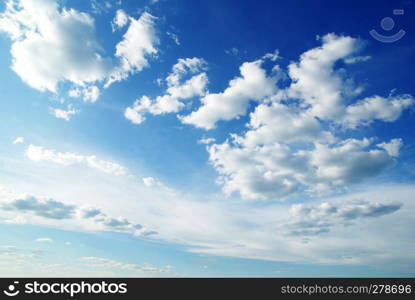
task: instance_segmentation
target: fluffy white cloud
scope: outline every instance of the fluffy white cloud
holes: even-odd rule
[[[354,104],[347,106],[346,110],[342,118],[340,118],[340,122],[342,123],[347,127],[355,128],[359,125],[368,125],[373,121],[378,120],[386,122],[394,122],[400,117],[403,110],[411,106],[415,103],[414,99],[409,95],[403,95],[394,97],[386,98],[375,96],[363,99]]]
[[[366,126],[377,120],[387,122],[396,121],[405,109],[413,105],[415,101],[410,95],[390,96],[386,98],[375,96],[359,100],[355,99],[361,90],[346,73],[344,69],[337,70],[335,66],[338,61],[354,58],[361,47],[361,42],[353,38],[329,34],[321,38],[322,45],[307,51],[301,55],[299,62],[290,63],[288,67],[289,85],[282,89],[269,89],[273,92],[250,113],[246,132],[238,134],[231,134],[231,139],[221,144],[210,145],[208,149],[210,161],[220,174],[218,181],[227,195],[237,191],[245,199],[276,199],[292,195],[297,192],[326,192],[333,188],[343,187],[378,175],[395,164],[403,141],[399,138],[373,145],[374,139],[364,138],[360,140],[341,137],[349,135],[344,130],[354,130],[360,126]],[[224,99],[217,103],[218,111],[211,110],[213,120],[219,120],[222,113],[220,109],[227,111],[228,102]],[[245,114],[246,103],[239,97],[237,101],[241,101],[240,114]],[[203,128],[207,129],[212,128],[214,122],[208,121]],[[278,54],[272,55],[266,54],[263,59],[273,57],[278,58]],[[255,88],[244,85],[251,91],[256,93]],[[204,109],[204,105],[190,116]],[[231,107],[238,109],[237,103]],[[282,71],[277,65],[274,69]],[[271,85],[277,85],[275,80]]]
[[[125,117],[135,124],[139,124],[143,122],[147,113],[155,115],[170,113],[174,113],[180,111],[185,105],[181,100],[188,99],[197,96],[203,96],[206,92],[206,86],[208,82],[207,76],[204,72],[194,75],[195,73],[199,73],[205,68],[205,64],[204,60],[197,58],[186,59],[179,59],[177,64],[173,66],[172,71],[166,78],[167,85],[166,94],[157,97],[153,100],[147,96],[143,96],[135,101],[132,107],[127,107],[124,113]],[[194,76],[182,83],[183,77],[190,74]]]
[[[18,137],[11,143],[15,145],[20,143],[24,143],[24,138],[22,137]]]
[[[289,75],[293,84],[285,91],[286,97],[298,98],[303,101],[302,106],[309,107],[308,113],[323,120],[328,120],[350,128],[355,128],[360,125],[367,125],[376,120],[392,122],[399,118],[403,110],[414,104],[414,99],[409,95],[393,96],[386,98],[379,96],[371,96],[347,106],[364,88],[355,85],[352,78],[347,77],[344,69],[336,69],[335,65],[339,60],[349,64],[368,60],[368,56],[354,56],[362,49],[362,43],[357,39],[333,34],[329,34],[322,37],[322,46],[309,50],[302,54],[298,63],[289,64]]]
[[[88,88],[84,89],[83,94],[84,95],[83,97],[84,101],[89,102],[95,102],[98,98],[100,94],[100,91],[98,87],[96,86],[89,86]]]
[[[77,110],[72,106],[70,104],[66,110],[55,108],[51,108],[51,111],[53,115],[57,118],[59,118],[68,121],[70,120],[72,116],[79,113],[79,110]]]
[[[112,25],[113,31],[117,30],[127,25],[129,20],[129,17],[124,10],[120,9],[119,8],[116,12],[116,14],[112,22]]]
[[[388,152],[383,149],[373,149],[365,150],[372,144],[372,140],[366,139],[360,140],[352,139],[348,139],[335,146],[329,146],[322,144],[316,144],[315,149],[309,152],[304,151],[303,153],[307,153],[311,167],[313,170],[311,180],[315,179],[323,182],[327,181],[336,185],[342,185],[361,181],[368,178],[378,175],[387,168],[392,166],[395,162],[392,156]]]
[[[5,12],[0,15],[0,30],[6,32],[12,40],[11,54],[13,59],[12,68],[24,81],[32,87],[42,91],[48,90],[56,93],[58,83],[62,81],[68,81],[76,85],[83,85],[104,79],[113,66],[113,60],[100,56],[101,48],[94,35],[94,21],[90,15],[72,9],[60,8],[55,0],[23,0],[17,1],[9,0]]]
[[[43,147],[30,144],[26,151],[26,155],[30,160],[37,161],[48,161],[66,166],[77,164],[83,164],[90,168],[109,174],[115,175],[117,176],[126,175],[128,171],[126,168],[116,163],[99,159],[93,155],[87,156],[66,152],[64,153],[53,150],[45,149]]]
[[[96,86],[93,85],[81,88],[77,87],[72,89],[68,91],[68,96],[72,98],[77,98],[82,97],[84,102],[96,102],[100,95],[100,89]]]
[[[257,145],[268,144],[283,142],[287,143],[294,142],[332,141],[335,139],[330,132],[325,130],[321,123],[314,117],[307,112],[294,107],[290,107],[280,103],[274,103],[270,104],[261,104],[257,106],[254,112],[250,114],[250,121],[248,125],[250,129],[246,134],[244,138],[241,142],[246,146],[253,147]]]
[[[225,193],[230,194],[234,192],[239,192],[244,199],[262,199],[279,197],[283,197],[296,191],[298,187],[293,176],[296,173],[300,174],[306,170],[305,156],[295,155],[291,155],[289,147],[282,144],[277,144],[265,146],[258,148],[238,147],[237,142],[233,143],[226,142],[222,144],[215,144],[208,147],[211,162],[221,175],[219,182],[223,184]]]
[[[262,145],[250,142],[246,143],[244,139],[237,136],[234,141],[221,144],[215,144],[208,147],[210,161],[221,175],[219,181],[223,186],[224,192],[228,194],[239,192],[244,199],[276,199],[287,196],[299,191],[321,192],[331,187],[341,186],[362,181],[378,175],[395,164],[394,155],[383,149],[371,147],[372,140],[366,139],[360,140],[352,139],[344,140],[332,145],[314,143],[311,150],[295,150],[289,145],[275,142]],[[396,145],[396,141],[391,143]]]
[[[400,149],[403,145],[403,143],[402,139],[398,138],[400,139],[393,139],[388,143],[384,142],[377,145],[379,147],[385,149],[388,154],[393,157],[398,157],[400,153]]]
[[[123,40],[116,45],[116,51],[115,55],[120,59],[120,66],[118,66],[110,73],[107,86],[116,81],[123,80],[131,74],[134,74],[140,71],[145,67],[148,66],[147,56],[154,55],[158,52],[156,46],[159,42],[155,30],[154,25],[155,17],[145,11],[137,20],[129,16],[130,23],[128,28],[123,37]]]
[[[309,199],[301,197],[306,207],[319,207],[322,201],[341,207],[352,199],[361,199],[372,204],[364,206],[376,207],[376,202],[386,207],[397,202],[403,204],[399,210],[378,217],[362,216],[339,224],[332,222],[325,234],[307,235],[291,235],[289,228],[282,230],[280,224],[289,224],[297,222],[290,214],[291,202],[272,202],[262,205],[248,201],[225,201],[220,197],[212,197],[208,195],[198,195],[194,196],[178,191],[171,192],[156,188],[143,187],[136,178],[122,177],[112,178],[110,183],[84,175],[85,171],[76,169],[77,173],[54,174],[37,168],[21,170],[22,178],[17,184],[27,186],[26,190],[43,192],[47,186],[50,195],[57,199],[76,202],[79,209],[84,203],[86,194],[91,206],[91,217],[62,221],[51,220],[46,226],[61,227],[64,222],[71,222],[71,227],[66,226],[67,230],[75,227],[77,231],[92,230],[96,231],[111,230],[103,223],[95,222],[94,218],[97,214],[92,207],[99,207],[98,212],[105,212],[109,218],[120,219],[126,218],[131,224],[146,224],[153,230],[158,231],[157,239],[181,244],[189,251],[201,254],[304,263],[364,264],[401,271],[404,265],[413,270],[415,257],[410,250],[414,248],[414,220],[415,206],[413,202],[414,187],[410,185],[399,185],[377,184],[370,186],[364,185],[358,186],[357,191],[352,186],[345,195],[321,199]],[[0,220],[17,216],[16,211],[0,211]],[[49,183],[39,187],[39,181],[27,183],[26,176],[34,176]],[[31,223],[36,224],[30,213],[23,215]],[[402,258],[402,252],[409,254]],[[143,194],[147,197],[137,197]]]
[[[87,206],[83,206],[78,208],[76,213],[79,217],[83,219],[92,221],[94,224],[98,225],[101,230],[105,230],[109,231],[129,233],[135,236],[147,236],[159,234],[155,231],[153,231],[146,228],[143,225],[130,222],[127,218],[116,218],[109,216],[101,210],[95,207]]]
[[[359,92],[359,88],[354,88],[351,81],[344,80],[344,76],[342,70],[335,70],[334,66],[337,61],[352,57],[361,47],[359,40],[349,37],[332,34],[328,34],[321,38],[323,42],[321,46],[307,51],[302,54],[298,63],[295,62],[289,65],[289,75],[293,82],[287,91],[288,97],[299,98],[304,101],[306,105],[310,106],[309,112],[314,116],[318,117],[325,120],[335,120],[342,115],[347,97],[354,95]]]
[[[179,58],[177,63],[172,67],[172,72],[167,76],[166,81],[169,87],[176,86],[180,85],[180,82],[183,77],[188,74],[194,74],[199,73],[207,69],[207,64],[205,60],[201,58],[194,57],[192,58]]]
[[[221,120],[231,120],[245,114],[250,100],[259,101],[268,96],[271,96],[276,90],[277,76],[268,76],[265,69],[261,67],[263,60],[258,60],[253,62],[245,62],[240,68],[240,72],[241,76],[234,79],[229,82],[229,86],[221,93],[209,93],[201,99],[202,105],[197,110],[188,115],[181,118],[182,123],[195,125],[197,127],[205,129],[211,129],[215,127],[217,122]]]
[[[45,218],[59,220],[72,218],[75,212],[75,206],[63,203],[52,199],[38,198],[31,196],[27,195],[23,195],[19,197],[14,195],[6,195],[2,192],[0,195],[0,209],[7,211],[22,212],[31,213],[37,216]]]
[[[0,14],[0,31],[6,33],[12,40],[11,52],[12,58],[12,68],[22,80],[35,89],[57,93],[59,89],[59,83],[67,82],[76,87],[71,93],[72,96],[83,95],[84,100],[94,102],[99,96],[99,88],[94,84],[106,81],[105,87],[114,82],[124,79],[130,75],[138,72],[148,65],[147,57],[157,53],[156,46],[158,42],[154,28],[154,17],[148,13],[144,13],[137,19],[128,16],[122,11],[118,11],[113,23],[119,28],[126,25],[129,20],[130,24],[122,40],[116,46],[115,57],[103,57],[104,50],[96,38],[94,20],[91,15],[72,9],[60,6],[56,0],[6,0],[6,10]]]
[[[0,210],[7,212],[12,212],[14,216],[22,217],[28,214],[48,220],[54,220],[56,225],[56,221],[71,220],[76,220],[80,223],[80,220],[89,221],[94,230],[102,230],[107,231],[128,233],[137,236],[149,236],[159,234],[155,231],[147,228],[140,224],[134,223],[125,218],[120,217],[116,218],[107,214],[100,209],[95,207],[86,205],[80,206],[66,203],[52,199],[46,198],[41,198],[30,195],[16,195],[5,188],[0,186]],[[45,239],[39,240],[39,242],[49,242]],[[88,224],[84,225],[89,229]]]

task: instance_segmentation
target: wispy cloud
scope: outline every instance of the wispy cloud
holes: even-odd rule
[[[95,155],[91,155],[87,156],[68,152],[57,152],[54,150],[44,149],[43,147],[30,144],[26,151],[26,155],[30,160],[38,162],[43,161],[47,161],[66,166],[80,164],[99,171],[117,176],[127,175],[128,171],[127,169],[119,164],[112,162],[98,159]]]
[[[34,241],[41,243],[53,243],[54,241],[53,239],[44,237],[45,238],[38,238]]]

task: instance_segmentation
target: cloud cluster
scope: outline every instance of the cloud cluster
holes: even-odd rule
[[[197,127],[205,129],[211,129],[215,127],[216,123],[221,120],[231,120],[240,116],[246,114],[247,109],[249,102],[253,100],[260,101],[276,92],[276,84],[279,76],[268,76],[265,69],[261,67],[263,59],[252,62],[245,62],[240,68],[240,76],[230,81],[228,87],[221,93],[207,93],[201,100],[202,105],[198,109],[187,116],[182,117],[181,121],[186,124],[191,124]]]
[[[78,209],[77,214],[81,219],[89,220],[100,226],[104,230],[119,232],[129,233],[136,236],[145,236],[156,235],[157,231],[153,231],[146,228],[143,225],[130,222],[130,221],[125,218],[116,218],[109,216],[96,207],[84,206]]]
[[[86,156],[68,152],[63,153],[61,152],[57,152],[54,150],[44,149],[43,147],[30,144],[26,151],[26,155],[30,160],[37,161],[48,161],[66,166],[78,164],[86,165],[88,167],[105,173],[114,175],[119,176],[125,175],[129,172],[126,168],[116,163],[98,159],[95,155]]]
[[[404,110],[414,104],[414,99],[409,95],[390,96],[386,98],[378,96],[356,99],[362,89],[346,76],[345,70],[335,68],[337,62],[353,58],[362,46],[360,41],[353,38],[329,34],[321,38],[322,45],[307,51],[300,56],[299,62],[293,62],[288,67],[288,76],[291,81],[287,87],[278,90],[274,89],[250,114],[246,132],[239,134],[231,134],[231,139],[221,144],[214,144],[207,147],[211,162],[220,174],[219,182],[227,194],[238,192],[244,199],[277,199],[289,196],[297,192],[324,192],[333,187],[341,187],[348,184],[359,182],[378,175],[388,168],[394,165],[403,141],[398,138],[374,144],[375,138],[363,138],[359,139],[342,137],[347,130],[351,131],[376,121],[392,122],[398,119]],[[226,111],[231,100],[222,99],[217,105]],[[220,119],[221,112],[215,113],[212,120]],[[214,121],[208,126],[198,126],[207,129],[212,128]],[[202,107],[195,114],[206,106],[202,101]],[[238,117],[234,113],[231,118]]]
[[[94,20],[90,15],[72,9],[60,8],[55,0],[27,0],[15,1],[9,0],[6,4],[6,11],[0,15],[0,30],[6,32],[12,40],[11,54],[13,59],[12,68],[23,80],[32,87],[42,91],[56,92],[58,82],[68,81],[76,85],[86,85],[93,82],[102,80],[113,66],[113,60],[100,56],[100,46],[94,35]]]
[[[125,218],[119,217],[118,218],[110,216],[98,208],[89,206],[78,206],[47,198],[41,198],[30,195],[16,195],[4,188],[0,186],[0,209],[6,212],[13,212],[16,216],[16,212],[20,216],[26,214],[34,215],[41,218],[53,220],[82,220],[90,222],[95,230],[99,230],[128,233],[137,236],[145,236],[156,235],[157,232],[149,229],[140,224],[134,223]],[[42,239],[38,242],[51,242],[48,240]]]
[[[57,93],[59,88],[59,83],[67,82],[76,87],[78,95],[82,94],[85,101],[96,101],[99,95],[99,88],[94,84],[105,81],[107,86],[113,82],[124,79],[130,75],[138,72],[148,65],[147,58],[157,52],[156,46],[158,42],[154,28],[154,17],[148,13],[144,13],[137,19],[129,17],[119,11],[114,22],[119,27],[125,26],[128,21],[129,26],[121,41],[116,46],[116,51],[114,57],[103,57],[103,49],[95,35],[95,26],[93,17],[86,13],[60,6],[56,0],[7,0],[5,11],[0,14],[0,32],[6,33],[12,41],[11,51],[12,61],[12,68],[24,82],[35,89]]]
[[[69,219],[73,217],[75,213],[75,205],[66,204],[52,199],[40,199],[33,196],[28,195],[24,195],[20,197],[4,197],[4,195],[0,195],[0,206],[2,210],[27,213],[31,213],[37,216],[50,219],[60,220],[65,219]]]
[[[143,184],[147,187],[153,187],[157,186],[159,187],[163,187],[163,184],[153,177],[144,177],[142,178]]]
[[[116,14],[111,24],[112,24],[112,27],[113,31],[118,30],[122,28],[128,24],[129,19],[128,19],[129,17],[125,11],[121,9],[116,10]]]
[[[274,199],[289,196],[297,192],[324,192],[333,187],[340,187],[376,176],[394,164],[404,141],[398,138],[374,144],[374,138],[353,138],[352,131],[377,121],[394,122],[399,118],[404,110],[412,106],[415,102],[411,95],[391,95],[383,97],[377,95],[359,99],[363,87],[356,84],[339,62],[345,65],[367,61],[367,57],[357,56],[363,47],[363,42],[352,37],[329,34],[319,38],[321,45],[304,52],[297,62],[290,62],[286,74],[278,64],[279,52],[269,53],[257,61],[243,63],[240,68],[240,75],[229,82],[228,86],[223,92],[211,93],[206,91],[207,77],[204,72],[191,78],[181,86],[182,75],[201,72],[206,63],[200,59],[180,59],[166,79],[168,87],[166,94],[153,100],[145,95],[125,110],[125,117],[137,125],[144,121],[146,112],[155,115],[180,112],[185,106],[181,100],[199,95],[201,106],[189,114],[178,116],[181,122],[207,130],[215,128],[218,121],[228,121],[246,114],[250,102],[256,102],[256,108],[250,113],[246,132],[231,135],[230,139],[221,144],[209,144],[207,148],[211,162],[220,174],[219,182],[227,194],[237,192],[245,199]],[[273,64],[270,72],[264,66],[265,62]],[[281,87],[282,81],[289,82]]]
[[[313,236],[329,232],[331,228],[341,225],[351,225],[355,220],[369,218],[374,218],[393,213],[400,209],[402,205],[401,203],[388,203],[370,202],[362,200],[356,200],[352,201],[347,201],[340,203],[335,203],[323,202],[318,205],[314,205],[296,204],[292,205],[289,211],[290,215],[290,221],[279,225],[277,229],[289,235],[300,236]]]
[[[205,94],[208,81],[206,73],[202,71],[206,69],[206,63],[203,59],[197,58],[188,58],[184,59],[179,59],[177,63],[173,66],[171,73],[166,78],[167,88],[165,94],[152,99],[147,96],[143,96],[135,101],[131,107],[127,107],[124,114],[126,118],[135,124],[141,124],[145,119],[145,114],[150,114],[157,115],[169,113],[174,113],[180,111],[185,105],[182,100],[189,99],[196,96],[201,96]],[[183,78],[191,74],[191,77],[183,82]]]
[[[305,191],[320,192],[332,187],[338,187],[346,184],[355,183],[380,174],[384,170],[394,165],[395,159],[386,150],[372,145],[372,140],[366,139],[361,140],[349,139],[331,145],[315,143],[313,150],[293,150],[289,145],[276,142],[255,147],[245,146],[245,140],[240,141],[228,142],[221,144],[215,144],[208,147],[210,161],[222,176],[220,179],[226,193],[239,192],[244,199],[277,199],[288,196],[296,192]],[[397,142],[394,140],[389,143],[383,143],[383,147],[389,147]]]
[[[84,88],[75,87],[68,92],[68,96],[72,98],[78,98],[82,97],[85,103],[86,102],[92,102],[92,103],[97,101],[100,95],[100,90],[97,86],[93,85],[92,86],[88,86]]]
[[[75,109],[72,105],[68,105],[67,109],[51,108],[51,113],[57,118],[64,119],[62,120],[68,121],[70,120],[72,116],[78,114],[79,112],[79,110]]]

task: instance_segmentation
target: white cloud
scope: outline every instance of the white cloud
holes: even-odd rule
[[[361,140],[349,139],[339,143],[338,145],[332,147],[321,144],[316,144],[315,149],[309,152],[310,163],[314,171],[312,176],[323,182],[327,181],[336,185],[342,185],[362,181],[365,179],[378,175],[386,169],[394,165],[395,161],[391,155],[386,151],[378,149],[373,149],[365,150],[372,144],[372,140],[366,139]]]
[[[266,77],[265,70],[260,69],[260,60],[253,65],[263,76],[263,81],[268,80],[270,94],[250,113],[246,132],[238,134],[231,134],[231,139],[221,144],[213,144],[208,147],[210,161],[219,173],[218,183],[222,185],[225,193],[229,195],[237,191],[245,199],[278,199],[305,192],[320,193],[330,192],[331,188],[338,189],[376,176],[395,164],[403,141],[398,139],[373,145],[373,138],[364,138],[360,140],[343,138],[346,130],[354,130],[360,126],[368,126],[374,121],[394,122],[399,118],[403,111],[415,103],[411,95],[390,96],[386,98],[375,96],[355,101],[361,90],[346,73],[344,69],[334,69],[339,60],[351,59],[362,47],[362,42],[353,38],[329,34],[321,38],[322,45],[307,51],[300,56],[300,61],[289,63],[288,72],[291,82],[285,89],[277,89],[277,78]],[[217,120],[230,119],[245,113],[250,98],[241,93],[230,102],[225,96],[235,83],[231,85],[223,94],[207,94],[202,101],[202,108],[183,119],[196,117],[194,125],[207,129],[213,128]],[[246,94],[252,93],[266,97],[255,89],[260,86],[242,85],[243,79],[239,77],[241,88],[247,88]],[[266,54],[262,59],[278,60],[278,50],[273,54]],[[281,73],[282,69],[277,65],[274,70]],[[206,101],[211,95],[215,95],[213,101]],[[229,118],[222,118],[223,114],[229,114]]]
[[[303,106],[309,106],[308,113],[321,119],[338,123],[350,128],[355,128],[360,125],[367,125],[376,120],[392,122],[398,119],[403,110],[414,104],[414,99],[409,95],[404,95],[386,98],[375,96],[365,98],[347,106],[347,104],[362,91],[364,87],[356,86],[352,78],[347,77],[344,69],[335,69],[335,63],[341,60],[349,64],[366,61],[371,57],[354,55],[362,49],[362,44],[360,40],[345,36],[338,36],[334,34],[329,34],[322,37],[322,46],[309,50],[302,54],[298,63],[289,64],[289,75],[293,82],[286,91],[287,97],[299,98],[304,101]]]
[[[354,56],[356,57],[352,57],[344,59],[345,63],[349,64],[353,64],[361,62],[363,62],[367,61],[371,59],[371,56]]]
[[[353,183],[359,182],[378,175],[395,163],[394,156],[388,151],[371,147],[372,140],[366,139],[360,140],[350,139],[339,142],[330,146],[326,144],[315,143],[311,150],[295,150],[288,145],[273,141],[260,146],[256,143],[248,143],[242,138],[236,138],[233,143],[228,142],[211,145],[208,149],[210,160],[213,165],[221,175],[219,181],[223,186],[224,191],[227,195],[238,191],[244,199],[277,199],[288,196],[296,192],[302,191],[319,192],[327,190],[331,187],[341,187]]]
[[[279,53],[279,52],[280,51],[276,50],[272,53],[266,53],[263,57],[263,59],[269,59],[274,62],[278,59],[280,58]]]
[[[303,200],[306,207],[318,207],[325,202],[341,207],[352,199],[359,199],[372,203],[364,207],[376,207],[376,203],[387,206],[396,202],[403,204],[399,210],[377,217],[365,216],[352,219],[350,224],[333,222],[324,234],[302,236],[289,234],[289,229],[281,230],[281,224],[290,224],[296,222],[289,213],[292,202],[269,202],[265,205],[234,199],[224,200],[220,197],[205,194],[193,196],[186,192],[174,191],[174,193],[161,189],[144,187],[135,178],[123,177],[112,178],[109,185],[108,181],[84,176],[85,171],[49,173],[46,169],[35,168],[21,170],[22,178],[16,184],[35,194],[34,190],[43,193],[46,187],[51,198],[77,202],[76,213],[87,199],[92,207],[102,207],[98,211],[108,213],[107,217],[121,221],[125,218],[132,224],[145,224],[159,234],[154,237],[158,240],[181,244],[189,251],[204,255],[212,255],[304,263],[312,263],[363,264],[401,271],[402,265],[414,268],[415,257],[410,250],[414,247],[413,235],[415,207],[413,201],[414,188],[410,185],[377,184],[370,186],[366,184],[350,188],[345,195],[334,197],[295,199],[298,201]],[[65,221],[50,220],[46,226],[87,231],[115,230],[105,226],[111,222],[95,222],[93,217],[85,219],[78,217]],[[18,215],[14,211],[0,211],[0,219]],[[35,176],[48,185],[26,181],[27,176]],[[33,220],[29,214],[24,214],[29,223],[36,224],[40,223],[37,219]],[[64,226],[64,222],[70,222],[71,226]],[[410,253],[402,258],[402,252]]]
[[[196,96],[200,96],[206,94],[206,86],[208,82],[207,76],[204,72],[193,76],[189,79],[182,83],[181,82],[184,76],[201,72],[205,68],[205,64],[204,60],[196,58],[189,59],[179,59],[177,64],[174,65],[171,72],[166,79],[168,86],[166,90],[166,94],[157,97],[153,100],[147,96],[143,96],[135,101],[132,107],[127,107],[123,115],[134,124],[139,124],[143,122],[147,113],[155,115],[170,113],[174,113],[179,111],[186,105],[180,100],[188,99]]]
[[[266,70],[261,67],[263,60],[258,60],[253,62],[245,62],[240,68],[240,72],[241,76],[234,79],[229,82],[229,86],[221,93],[209,93],[201,99],[202,105],[197,110],[188,115],[181,118],[183,123],[195,125],[197,127],[205,129],[211,129],[215,127],[217,122],[221,120],[231,120],[245,114],[250,100],[259,101],[273,94],[276,90],[277,76],[267,77]]]
[[[145,186],[150,187],[155,186],[157,184],[157,180],[156,182],[155,178],[151,177],[146,177],[142,179]]]
[[[123,80],[130,74],[134,74],[142,70],[143,68],[148,66],[148,62],[147,57],[158,53],[156,46],[159,42],[158,38],[157,38],[154,26],[155,17],[145,11],[137,20],[129,16],[130,24],[126,32],[123,37],[123,40],[116,45],[116,51],[115,55],[120,59],[121,64],[111,72],[107,86],[113,82]]]
[[[37,146],[30,144],[26,151],[26,155],[30,160],[37,161],[48,161],[66,166],[77,164],[83,164],[90,168],[109,174],[113,175],[118,176],[126,175],[128,171],[126,168],[116,163],[98,159],[95,155],[86,156],[68,152],[63,153],[61,152],[57,152],[54,150],[45,149],[41,146]]]
[[[340,120],[346,127],[355,128],[360,125],[368,125],[373,121],[378,120],[386,122],[394,122],[400,117],[403,110],[413,105],[415,101],[410,95],[405,95],[388,98],[385,98],[378,96],[369,97],[359,101],[354,104],[347,106],[345,113]]]
[[[111,24],[112,24],[113,31],[120,29],[127,25],[129,20],[129,17],[124,10],[120,9],[119,8],[116,12],[116,14]]]
[[[166,80],[169,87],[175,86],[179,86],[182,79],[185,75],[199,73],[206,70],[207,66],[207,62],[201,58],[194,57],[192,58],[179,58],[177,63],[172,67],[171,73],[167,76]]]
[[[38,238],[34,241],[41,243],[53,243],[53,239],[49,238]]]
[[[84,102],[96,102],[100,95],[100,90],[97,86],[91,85],[93,86],[89,86],[81,88],[77,87],[72,89],[68,91],[68,96],[72,98],[78,98],[82,96]]]
[[[346,98],[359,92],[359,88],[354,88],[351,81],[344,80],[343,70],[334,70],[334,66],[337,61],[352,57],[361,47],[361,42],[351,37],[342,36],[338,36],[334,34],[329,34],[322,37],[322,46],[309,50],[302,54],[298,63],[291,63],[289,66],[289,75],[293,82],[287,91],[288,97],[298,98],[302,99],[310,107],[309,111],[311,115],[318,117],[324,120],[335,120],[343,115]]]
[[[143,225],[130,222],[128,219],[120,217],[116,218],[109,216],[101,210],[95,207],[87,206],[83,206],[78,209],[76,213],[81,219],[90,220],[95,224],[102,230],[106,230],[116,232],[120,232],[129,233],[135,236],[147,236],[159,234],[155,231],[153,231],[146,228]]]
[[[70,120],[72,116],[78,114],[79,112],[79,110],[74,109],[73,106],[69,105],[66,110],[55,108],[51,108],[51,111],[53,115],[57,118],[64,119],[62,120],[68,121]]]
[[[144,236],[146,237],[159,234],[155,231],[147,228],[140,224],[134,223],[123,217],[114,217],[107,214],[100,209],[92,206],[85,205],[79,206],[48,198],[40,198],[35,196],[23,194],[24,195],[17,195],[0,186],[0,211],[13,213],[13,216],[23,218],[30,215],[38,217],[44,220],[53,220],[55,225],[59,225],[58,221],[75,221],[88,230],[100,230],[107,231],[128,233],[135,236]],[[48,242],[48,239],[42,239],[38,242]],[[37,219],[32,218],[31,221],[36,223]],[[9,219],[4,223],[11,223]],[[85,220],[88,223],[80,223]],[[27,223],[26,218],[24,223]]]
[[[24,138],[22,137],[18,137],[11,143],[15,145],[17,144],[24,143]]]
[[[384,142],[377,145],[379,147],[385,149],[388,154],[393,157],[398,157],[400,153],[400,149],[403,145],[403,143],[402,139],[393,139],[388,143],[386,143]]]
[[[127,16],[122,10],[118,11],[113,23],[114,26],[123,27],[129,20],[130,25],[122,40],[116,46],[115,57],[103,57],[104,50],[95,36],[95,26],[93,17],[87,13],[60,6],[56,0],[6,0],[6,10],[0,14],[0,32],[6,33],[12,41],[11,51],[12,61],[12,68],[25,83],[38,90],[58,93],[59,83],[68,82],[75,87],[70,93],[70,97],[78,97],[82,95],[85,101],[95,102],[99,96],[99,88],[94,84],[105,82],[106,87],[112,83],[126,78],[131,74],[135,74],[148,65],[147,57],[157,53],[156,46],[158,42],[154,26],[155,17],[145,12],[137,19]],[[99,8],[109,9],[110,2],[104,2]],[[98,2],[92,2],[93,7],[98,7]]]
[[[55,0],[23,0],[17,1],[9,0],[5,12],[0,15],[0,30],[6,32],[12,40],[11,54],[13,59],[12,68],[28,85],[41,91],[57,92],[57,83],[67,81],[79,86],[104,79],[113,66],[113,60],[100,56],[101,48],[95,37],[94,19],[90,15],[72,9],[60,8]]]
[[[94,102],[99,98],[100,92],[99,88],[96,86],[90,86],[82,91],[84,96],[83,98],[85,102]]]
[[[208,147],[210,161],[220,174],[219,183],[223,184],[223,190],[228,195],[234,192],[239,192],[243,199],[264,199],[284,197],[294,192],[298,189],[298,184],[293,175],[302,173],[306,169],[304,156],[298,155],[292,155],[288,146],[280,144],[276,144],[257,148],[252,148],[240,147],[236,145],[226,142],[222,144],[215,144]]]
[[[9,211],[31,213],[37,216],[45,218],[59,220],[72,218],[72,217],[75,212],[75,206],[56,201],[52,199],[42,198],[37,198],[33,196],[25,195],[18,196],[14,195],[8,195],[0,194],[0,207],[2,210]]]
[[[261,104],[257,106],[254,112],[250,114],[250,121],[248,125],[250,129],[246,134],[242,142],[245,146],[253,147],[257,145],[267,144],[271,144],[275,142],[284,142],[282,143],[299,142],[328,141],[333,141],[334,138],[330,132],[326,131],[321,123],[314,117],[307,112],[297,108],[287,106],[283,104],[274,102],[270,105],[266,104]]]

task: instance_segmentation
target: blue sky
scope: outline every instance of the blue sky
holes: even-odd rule
[[[414,220],[415,164],[413,63],[415,44],[411,37],[415,23],[410,16],[414,8],[412,1],[384,1],[354,4],[347,1],[155,1],[7,0],[0,3],[0,94],[0,276],[100,276],[189,277],[266,276],[414,276]],[[377,41],[369,33],[372,29],[385,36],[396,34],[401,29],[407,33],[393,44]],[[393,18],[395,26],[389,31],[380,26],[385,17]],[[393,9],[404,9],[404,14],[394,14]]]

